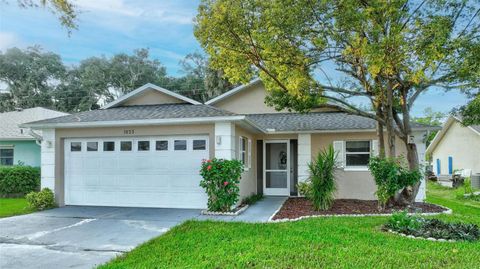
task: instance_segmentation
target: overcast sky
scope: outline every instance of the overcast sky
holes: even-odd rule
[[[188,53],[202,50],[193,35],[193,21],[199,1],[191,0],[163,1],[135,0],[80,0],[74,1],[80,11],[79,18],[79,29],[75,31],[68,37],[67,32],[60,25],[56,17],[47,10],[37,9],[22,9],[18,7],[15,0],[10,0],[8,4],[0,0],[0,51],[12,47],[19,47],[23,48],[34,45],[39,45],[46,50],[60,54],[64,62],[74,64],[87,57],[104,55],[109,56],[122,52],[130,53],[136,48],[149,48],[152,57],[161,61],[170,76],[182,76],[178,63]],[[448,112],[453,108],[465,104],[466,98],[461,94],[454,92],[448,92],[430,91],[419,98],[413,110],[413,115],[420,115],[426,107],[431,107],[436,111]]]

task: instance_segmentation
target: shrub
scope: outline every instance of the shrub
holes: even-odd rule
[[[26,166],[0,166],[0,197],[18,197],[23,196],[28,193],[34,191],[39,191],[40,187],[40,168],[36,167]]]
[[[312,198],[312,185],[310,181],[310,179],[309,179],[304,182],[301,182],[297,184],[299,194],[303,195],[304,196],[308,199],[311,200]]]
[[[404,161],[401,157],[395,158],[389,158],[371,157],[368,166],[374,178],[377,188],[376,195],[380,205],[383,209],[389,201],[394,197],[396,193],[402,190],[406,187],[414,185],[421,179],[422,175],[419,169],[410,170],[404,166]]]
[[[321,151],[313,162],[309,163],[310,177],[311,187],[307,196],[312,202],[315,210],[327,210],[333,205],[334,199],[334,193],[336,189],[336,186],[334,178],[334,173],[336,166],[336,156],[332,144],[327,149]]]
[[[253,194],[249,196],[244,198],[242,201],[242,204],[252,205],[259,201],[263,199],[263,195],[261,194]]]
[[[204,188],[208,196],[208,202],[207,206],[210,211],[218,211],[225,212],[230,211],[232,207],[239,201],[239,189],[238,185],[240,181],[241,174],[243,171],[243,165],[240,161],[236,160],[213,159],[211,160],[207,160],[202,162],[200,173],[203,178],[200,182],[200,186]]]
[[[457,223],[448,223],[438,219],[426,219],[416,216],[409,216],[406,211],[394,213],[392,216],[384,226],[384,229],[390,229],[394,231],[409,235],[412,235],[416,237],[431,238],[451,240],[455,240],[474,241],[480,239],[480,231],[477,225],[473,224]]]
[[[408,214],[407,210],[402,211],[394,212],[389,220],[385,226],[388,228],[398,232],[404,233],[408,233],[414,231],[418,229],[422,226],[422,218],[419,217],[414,215],[408,215]]]
[[[37,210],[43,210],[53,208],[55,207],[54,195],[52,191],[48,188],[44,188],[39,192],[31,192],[26,195],[26,199],[30,207]]]

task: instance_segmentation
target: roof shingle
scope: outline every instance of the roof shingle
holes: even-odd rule
[[[161,119],[184,118],[207,117],[232,116],[236,114],[229,112],[211,106],[205,105],[179,104],[163,104],[161,105],[148,105],[126,106],[117,107],[88,111],[51,119],[33,122],[29,122],[28,124],[44,124],[67,123],[77,123],[90,122],[111,121],[136,120]]]
[[[312,131],[345,130],[355,130],[376,129],[376,121],[372,119],[341,112],[313,112],[304,114],[294,113],[255,114],[247,115],[247,118],[265,130],[273,129],[277,132],[282,131]],[[432,127],[412,122],[412,128]]]
[[[69,114],[61,112],[40,107],[24,109],[20,111],[15,111],[0,113],[0,139],[32,139],[34,138],[26,133],[22,133],[22,132],[18,125],[24,123],[52,118],[53,118]]]

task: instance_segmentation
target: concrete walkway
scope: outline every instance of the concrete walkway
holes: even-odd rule
[[[249,208],[239,216],[206,216],[200,214],[200,210],[178,209],[143,208],[88,207],[84,206],[69,206],[26,215],[0,219],[0,268],[92,268],[134,248],[138,245],[148,240],[164,233],[174,226],[191,219],[204,220],[257,222],[266,222],[285,200],[285,197],[266,197]]]

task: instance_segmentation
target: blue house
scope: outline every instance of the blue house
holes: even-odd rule
[[[34,166],[40,166],[40,150],[41,148],[37,142],[41,137],[41,132],[32,133],[29,129],[19,127],[19,124],[34,121],[48,119],[66,115],[69,114],[39,107],[24,109],[19,109],[15,111],[0,113],[0,166],[20,164]]]

